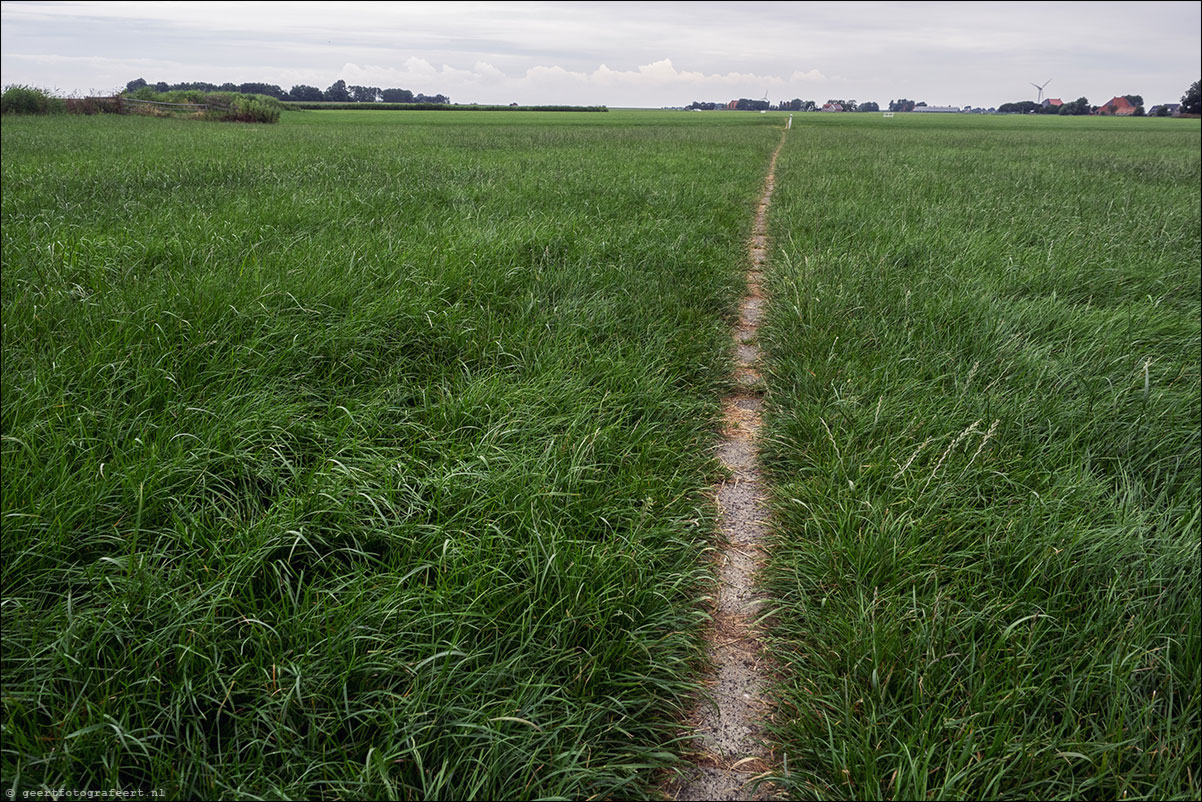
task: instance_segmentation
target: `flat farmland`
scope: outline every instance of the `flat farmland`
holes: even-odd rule
[[[4,119],[2,216],[2,778],[6,790],[119,789],[176,798],[655,798],[674,793],[670,770],[708,765],[687,733],[703,686],[723,545],[714,485],[738,480],[719,463],[724,395],[762,395],[758,458],[772,502],[760,582],[767,606],[752,639],[772,656],[767,731],[776,765],[729,759],[740,793],[816,799],[1051,798],[1198,798],[1202,712],[1202,445],[1202,221],[1199,123],[1189,120],[797,113],[778,154],[768,219],[762,324],[736,352],[731,330],[760,284],[747,282],[754,217],[785,115],[619,111],[600,113],[357,111],[286,112],[270,127],[122,117]],[[758,347],[753,383],[737,384],[732,365]]]
[[[729,322],[741,290],[750,215],[779,128],[743,114],[715,127],[678,114],[292,113],[272,127],[119,117],[6,119],[3,128],[3,782],[6,788],[156,789],[169,797],[529,798],[645,795],[655,768],[673,763],[679,720],[697,675],[705,544],[712,515],[702,495],[713,474],[719,391],[728,380]]]
[[[767,356],[768,418],[763,457],[773,483],[775,532],[765,581],[774,601],[772,648],[783,668],[773,729],[789,762],[777,779],[794,798],[922,799],[927,798],[1197,798],[1200,792],[1199,439],[1200,408],[1199,129],[1196,120],[828,116],[795,126],[779,159],[771,226],[770,306],[762,336]]]

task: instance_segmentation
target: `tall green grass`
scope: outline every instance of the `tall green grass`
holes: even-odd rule
[[[1202,691],[1199,597],[1199,333],[1199,127],[1191,121],[874,118],[800,118],[780,158],[772,215],[771,304],[763,334],[770,360],[767,460],[775,483],[776,532],[767,582],[777,601],[770,618],[775,650],[785,670],[773,727],[787,761],[779,781],[796,798],[1198,798]]]
[[[695,676],[700,589],[718,389],[726,379],[727,320],[741,289],[743,242],[776,130],[762,125],[676,125],[668,115],[459,115],[287,114],[277,127],[220,127],[129,117],[6,120],[3,130],[3,651],[2,785],[17,791],[61,788],[157,791],[174,798],[571,798],[645,795],[654,770],[675,761],[673,738]]]

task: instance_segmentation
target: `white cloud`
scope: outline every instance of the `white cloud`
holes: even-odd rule
[[[789,82],[793,83],[818,82],[827,80],[827,77],[819,69],[812,69],[806,72],[794,71],[789,78]]]
[[[353,63],[346,63],[339,71],[337,77],[345,80],[348,84],[373,85],[388,87],[410,88],[424,92],[433,92],[435,84],[445,84],[462,85],[478,80],[482,75],[474,70],[459,69],[445,64],[437,68],[425,59],[415,57],[407,58],[401,68],[393,68],[377,65],[360,65]]]
[[[571,70],[559,65],[536,65],[511,75],[488,62],[477,60],[469,70],[445,64],[437,67],[424,58],[409,57],[398,67],[347,62],[336,75],[350,84],[402,87],[425,93],[441,92],[463,102],[504,103],[514,101],[526,103],[568,103],[621,105],[654,104],[662,97],[680,98],[678,106],[695,99],[728,99],[732,96],[760,96],[766,86],[773,91],[785,90],[793,84],[824,79],[820,71],[796,72],[787,79],[775,75],[735,72],[712,74],[676,68],[670,59],[665,58],[626,70],[616,70],[603,63],[591,70]]]

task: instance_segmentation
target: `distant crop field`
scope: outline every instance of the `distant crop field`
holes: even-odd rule
[[[300,110],[412,111],[522,111],[604,112],[608,109],[603,106],[556,106],[552,105],[534,106],[438,104],[432,103],[378,103],[321,101],[283,101],[285,109]]]
[[[646,795],[655,768],[677,761],[671,743],[696,674],[703,548],[711,514],[704,501],[729,342],[726,326],[740,291],[751,209],[779,131],[755,118],[715,127],[679,115],[426,113],[295,112],[269,127],[110,117],[5,120],[3,128],[3,786],[23,790],[78,788],[156,791],[172,798],[571,798]]]
[[[1199,444],[1200,407],[1199,128],[1196,121],[1166,120],[827,117],[795,125],[779,162],[772,218],[771,303],[763,336],[769,356],[767,463],[774,481],[776,534],[766,582],[775,600],[772,646],[786,671],[773,724],[788,765],[778,779],[794,798],[922,799],[935,798],[1198,798],[1200,787]]]

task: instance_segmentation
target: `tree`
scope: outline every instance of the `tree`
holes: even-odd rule
[[[324,100],[335,102],[348,102],[350,99],[345,80],[340,79],[324,91]]]
[[[381,91],[378,87],[372,87],[353,85],[348,87],[352,102],[376,102],[380,95]]]
[[[383,101],[391,103],[410,103],[414,102],[414,95],[410,90],[395,88],[382,89],[381,94]]]
[[[155,84],[154,88],[156,92],[163,93],[170,91],[170,86],[168,83],[160,81]]]
[[[194,91],[213,92],[218,91],[218,86],[208,82],[184,82],[171,85],[171,91]]]
[[[1091,113],[1092,109],[1086,97],[1080,97],[1076,100],[1062,105],[1058,113],[1061,115],[1087,115]]]
[[[1166,104],[1162,104],[1157,106],[1155,110],[1155,117],[1168,117],[1171,115],[1171,111]]]
[[[245,94],[255,94],[264,95],[278,99],[286,99],[287,95],[278,85],[274,85],[257,82],[241,83],[238,88],[239,92]]]
[[[1005,103],[998,107],[998,112],[1003,113],[1020,113],[1024,114],[1036,112],[1040,110],[1040,104],[1029,100],[1025,100],[1014,103]]]
[[[1202,87],[1199,81],[1195,81],[1181,98],[1181,104],[1180,113],[1185,114],[1202,114]]]
[[[879,105],[875,102],[870,101],[862,103],[858,106],[858,111],[865,112],[876,112],[880,111]]]
[[[1146,111],[1143,105],[1137,105],[1132,115],[1138,117],[1146,116]]]
[[[287,95],[289,99],[295,101],[315,102],[323,100],[323,93],[319,88],[307,85],[294,85]]]
[[[781,101],[779,109],[783,111],[792,111],[796,112],[805,111],[813,111],[816,107],[815,101],[803,100],[795,98],[789,101]]]
[[[1138,107],[1143,106],[1144,102],[1141,95],[1123,95],[1123,97],[1134,106]]]
[[[146,80],[142,78],[138,78],[127,83],[126,87],[126,91],[132,93],[139,89],[147,86],[148,84]]]
[[[769,101],[744,98],[740,98],[736,103],[736,110],[751,110],[756,111],[768,109],[770,105]]]

